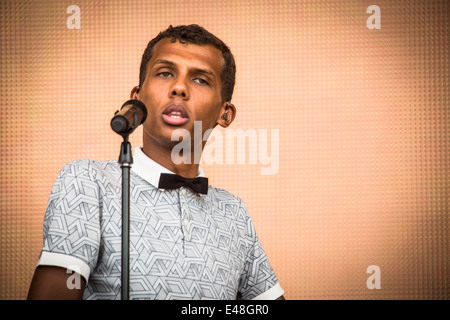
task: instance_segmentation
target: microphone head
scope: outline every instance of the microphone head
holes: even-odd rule
[[[122,135],[129,134],[134,131],[135,128],[141,124],[144,123],[147,117],[147,110],[145,105],[140,101],[136,99],[132,99],[125,102],[121,107],[120,111],[117,111],[110,124],[113,131],[117,133]],[[138,123],[135,122],[138,121]]]

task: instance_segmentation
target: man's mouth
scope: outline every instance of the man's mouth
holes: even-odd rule
[[[163,121],[167,124],[175,126],[179,126],[185,124],[189,119],[189,117],[185,109],[182,105],[170,105],[163,111],[162,116]]]

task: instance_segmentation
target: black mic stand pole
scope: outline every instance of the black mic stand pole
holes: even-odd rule
[[[131,151],[131,145],[128,139],[128,135],[126,135],[121,145],[119,160],[122,170],[122,256],[121,277],[122,281],[121,288],[121,300],[129,300],[129,245],[130,231],[129,227],[130,225],[130,175],[131,165],[133,162]]]

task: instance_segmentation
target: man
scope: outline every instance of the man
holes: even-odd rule
[[[147,106],[148,115],[143,127],[143,147],[135,150],[130,183],[130,299],[272,299],[283,298],[283,292],[256,235],[254,227],[242,201],[226,191],[209,186],[203,191],[194,190],[189,187],[174,188],[160,185],[163,173],[175,174],[187,178],[203,177],[203,173],[194,157],[195,146],[182,152],[183,162],[172,161],[173,148],[179,141],[171,141],[174,130],[183,129],[194,138],[194,122],[201,123],[202,134],[218,125],[227,128],[235,118],[236,108],[230,102],[233,91],[235,75],[234,59],[226,44],[197,25],[169,27],[150,42],[142,57],[139,86],[132,89],[130,97],[141,101]],[[117,161],[94,161],[85,159],[72,162],[61,171],[51,193],[44,222],[44,245],[28,294],[28,299],[120,299],[121,251],[121,171]]]

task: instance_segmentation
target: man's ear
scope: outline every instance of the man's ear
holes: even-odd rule
[[[130,99],[139,99],[139,91],[140,87],[139,86],[135,86],[135,88],[134,86],[130,93]]]
[[[224,128],[226,128],[232,123],[236,116],[236,108],[232,103],[226,102],[222,107],[220,115],[218,120],[217,123]]]

